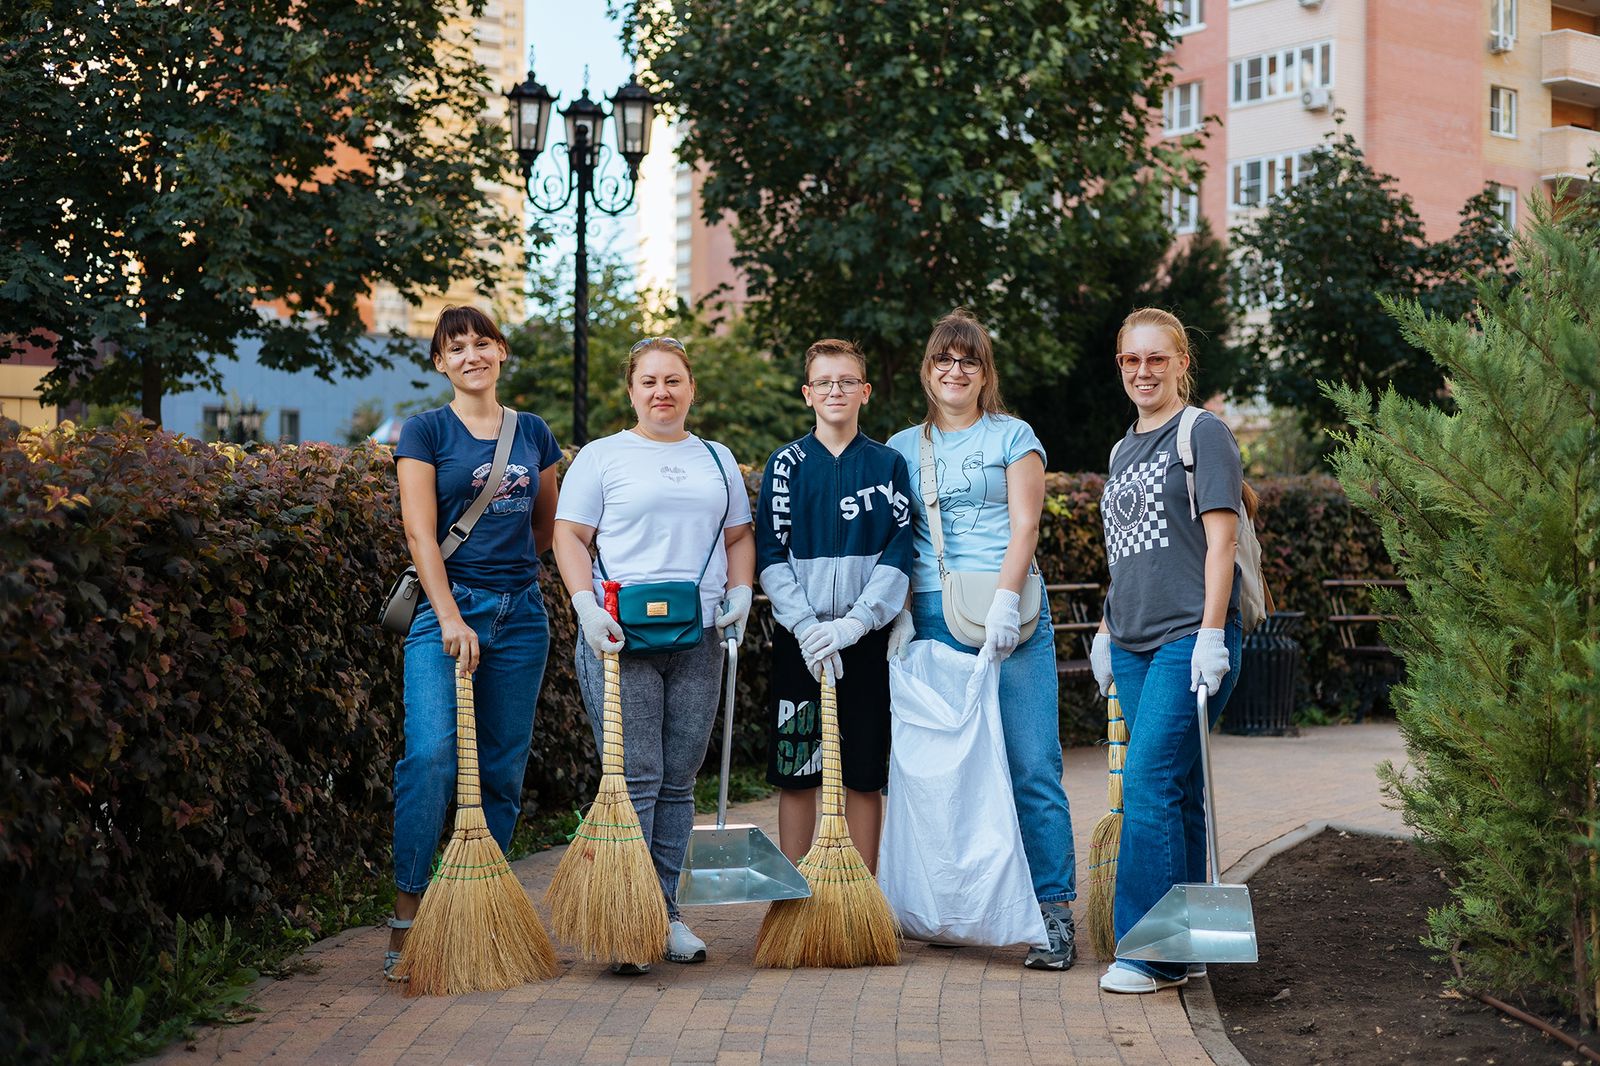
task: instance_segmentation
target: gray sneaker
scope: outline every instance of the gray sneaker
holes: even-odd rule
[[[1068,902],[1042,903],[1040,907],[1049,943],[1047,948],[1031,948],[1024,962],[1025,967],[1037,969],[1063,971],[1071,967],[1076,959],[1075,936],[1075,922]]]

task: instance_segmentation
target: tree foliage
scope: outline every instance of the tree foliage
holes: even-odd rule
[[[933,319],[958,304],[972,308],[996,332],[1006,390],[1016,397],[1040,380],[1058,380],[1088,343],[1083,310],[1122,291],[1111,261],[1164,225],[1160,191],[1172,182],[1193,180],[1192,140],[1150,143],[1146,105],[1167,83],[1163,8],[1146,0],[882,0],[870,4],[843,0],[640,0],[630,5],[629,35],[639,43],[658,89],[684,117],[682,157],[709,168],[701,196],[707,220],[731,216],[758,336],[787,357],[822,335],[859,340],[871,361],[880,399],[865,413],[875,430],[896,428],[923,411],[914,373]]]
[[[1387,390],[1374,407],[1366,388],[1328,387],[1325,394],[1351,422],[1335,466],[1353,501],[1378,519],[1409,596],[1387,606],[1400,617],[1386,635],[1406,661],[1408,680],[1395,694],[1410,765],[1384,775],[1407,820],[1451,860],[1454,901],[1429,917],[1432,947],[1461,954],[1468,982],[1518,996],[1557,996],[1590,1024],[1600,952],[1600,889],[1596,761],[1600,747],[1600,367],[1600,232],[1581,211],[1554,221],[1543,203],[1514,249],[1521,282],[1507,294],[1481,283],[1473,319],[1431,314],[1420,300],[1386,301],[1408,341],[1429,352],[1452,387],[1451,411]]]
[[[1300,412],[1307,428],[1316,431],[1342,422],[1337,407],[1319,391],[1318,381],[1332,380],[1380,391],[1392,388],[1405,397],[1447,403],[1441,367],[1406,341],[1396,320],[1385,310],[1383,300],[1413,301],[1428,311],[1453,318],[1468,313],[1478,280],[1496,275],[1504,268],[1508,238],[1487,193],[1473,197],[1463,206],[1458,233],[1430,243],[1409,196],[1393,189],[1395,178],[1374,171],[1351,135],[1340,128],[1310,156],[1309,173],[1232,234],[1236,287],[1245,311],[1265,308],[1269,314],[1245,332],[1240,342],[1246,356],[1236,390]]]
[[[212,360],[242,337],[260,338],[264,366],[361,374],[376,358],[355,344],[364,330],[357,301],[376,282],[387,282],[410,298],[466,275],[491,288],[505,267],[499,249],[523,234],[479,189],[504,176],[504,132],[480,116],[486,80],[468,42],[445,36],[452,7],[425,0],[341,0],[177,5],[146,0],[109,4],[24,0],[0,8],[0,112],[7,122],[0,162],[0,308],[0,359],[27,341],[54,348],[57,364],[44,381],[47,402],[142,400],[144,415],[159,420],[162,393],[220,381]],[[279,302],[287,317],[262,312],[263,302]]]

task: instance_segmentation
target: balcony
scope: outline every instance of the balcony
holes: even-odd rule
[[[1555,180],[1565,177],[1587,180],[1592,159],[1600,150],[1600,132],[1572,126],[1563,126],[1541,131],[1541,179]]]
[[[1542,83],[1550,89],[1553,98],[1592,107],[1600,106],[1600,36],[1569,29],[1543,33],[1541,40]]]

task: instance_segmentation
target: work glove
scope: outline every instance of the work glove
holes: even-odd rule
[[[1093,638],[1090,654],[1090,665],[1102,696],[1109,696],[1113,678],[1111,659],[1111,643],[1108,633],[1097,632]]]
[[[753,598],[752,589],[746,585],[740,585],[727,590],[714,621],[719,633],[719,641],[734,640],[736,645],[742,643]]]
[[[1014,651],[1020,639],[1019,593],[1004,589],[997,589],[985,620],[985,647],[993,653],[997,661],[1002,661]]]
[[[1215,696],[1220,688],[1221,681],[1230,669],[1229,654],[1225,644],[1223,629],[1203,628],[1197,631],[1195,644],[1191,658],[1191,692],[1197,692],[1201,684],[1205,685],[1208,696]]]
[[[866,632],[865,625],[854,619],[846,617],[819,623],[806,631],[800,641],[801,651],[814,676],[820,681],[823,666],[827,665],[835,684],[842,676],[842,651],[857,642]]]
[[[621,650],[625,642],[624,634],[619,622],[597,602],[595,594],[588,589],[572,595],[571,602],[577,616],[582,636],[598,659],[604,652],[616,652]]]
[[[911,613],[903,609],[891,624],[887,645],[887,658],[891,660],[904,654],[915,637],[915,625]]]
[[[836,652],[813,661],[808,659],[807,665],[813,677],[820,683],[824,680],[825,674],[831,684],[837,685],[842,677],[843,668],[842,663],[842,657]]]

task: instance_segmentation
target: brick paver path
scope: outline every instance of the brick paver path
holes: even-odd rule
[[[718,1063],[1044,1063],[1117,1064],[1208,1063],[1175,991],[1145,996],[1102,996],[1095,982],[1103,967],[1087,957],[1065,974],[1023,970],[1021,950],[941,950],[907,942],[901,966],[848,970],[762,971],[751,962],[760,906],[690,909],[687,918],[709,945],[709,962],[694,967],[659,963],[646,977],[615,978],[594,964],[567,962],[556,980],[456,999],[404,997],[380,978],[385,929],[350,930],[307,951],[311,972],[259,985],[252,999],[261,1012],[242,1026],[209,1028],[155,1060],[163,1064],[256,1063]],[[1403,760],[1403,747],[1392,723],[1308,729],[1299,738],[1214,738],[1222,863],[1313,819],[1400,830],[1399,816],[1383,807],[1373,768],[1381,759]],[[1101,748],[1068,751],[1066,777],[1074,813],[1081,883],[1089,833],[1105,807],[1105,762]],[[514,867],[535,898],[540,899],[561,853],[547,850]],[[776,800],[741,807],[738,820],[753,820],[775,831]]]

